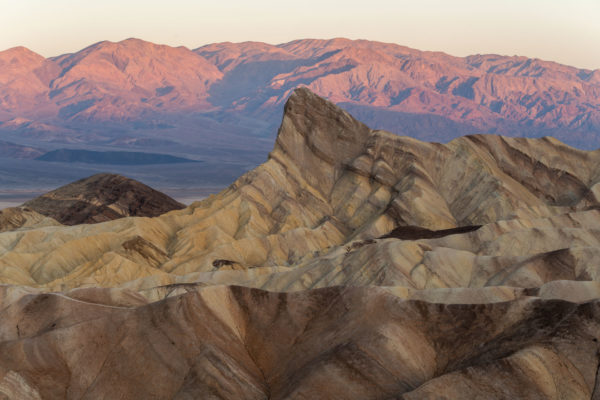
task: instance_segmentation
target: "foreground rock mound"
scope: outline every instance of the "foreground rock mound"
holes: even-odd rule
[[[65,225],[71,225],[95,223],[107,221],[129,216],[155,217],[170,211],[184,208],[185,206],[166,195],[134,180],[113,174],[97,174],[62,187],[25,203],[24,206],[41,214],[52,218]]]
[[[481,135],[460,138],[446,144],[429,143],[372,130],[342,110],[305,89],[297,89],[287,103],[276,143],[267,162],[246,174],[221,193],[189,207],[154,218],[129,217],[92,225],[31,227],[0,233],[0,282],[13,285],[0,287],[0,393],[9,398],[135,398],[408,399],[468,398],[595,399],[600,395],[600,152],[577,151],[551,138],[533,140]]]
[[[18,298],[13,289],[3,287],[0,293],[2,328],[0,332],[0,392],[9,398],[54,399],[66,398],[255,399],[297,399],[314,398],[375,399],[384,398],[413,399],[462,398],[590,399],[596,385],[600,331],[600,301],[581,304],[523,296],[508,302],[483,302],[469,305],[407,301],[379,288],[335,288],[293,293],[272,293],[240,287],[218,287],[199,289],[147,305],[131,294],[98,289],[57,294],[30,294]]]

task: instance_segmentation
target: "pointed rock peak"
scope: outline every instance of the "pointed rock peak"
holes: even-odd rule
[[[279,130],[274,150],[271,154],[271,158],[285,157],[285,162],[291,162],[301,169],[306,178],[313,186],[321,189],[323,193],[327,193],[345,164],[361,153],[370,135],[370,130],[367,126],[355,119],[351,115],[334,104],[318,96],[306,88],[302,87],[295,90],[286,102],[282,124]]]
[[[361,122],[357,120],[341,108],[333,103],[319,96],[306,87],[298,87],[292,93],[285,104],[284,111],[284,119],[287,117],[291,118],[298,123],[309,123],[310,125],[323,126],[333,125],[337,129],[322,131],[318,132],[330,137],[337,131],[339,133],[346,130],[359,131],[364,134],[368,134],[369,128]]]

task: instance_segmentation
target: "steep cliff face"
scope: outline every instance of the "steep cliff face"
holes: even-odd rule
[[[445,144],[427,143],[368,128],[341,109],[304,88],[290,95],[273,151],[265,163],[241,177],[227,189],[189,207],[153,218],[128,217],[93,225],[26,227],[0,234],[0,282],[11,284],[0,287],[0,372],[0,392],[9,398],[92,398],[121,396],[125,398],[296,398],[454,398],[592,398],[598,396],[600,265],[600,152],[579,151],[552,139],[514,139],[489,135],[466,136]]]

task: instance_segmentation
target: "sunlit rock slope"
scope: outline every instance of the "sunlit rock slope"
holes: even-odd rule
[[[600,345],[600,152],[581,152],[552,139],[515,139],[483,135],[462,137],[447,144],[427,143],[371,129],[306,89],[297,89],[287,103],[275,146],[265,163],[241,177],[226,190],[192,206],[153,218],[131,217],[90,225],[63,226],[49,221],[9,227],[0,238],[0,352],[0,393],[7,398],[106,398],[407,399],[467,398],[596,399],[600,394],[598,373]]]

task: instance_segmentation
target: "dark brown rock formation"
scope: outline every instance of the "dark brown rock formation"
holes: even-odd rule
[[[22,205],[41,214],[52,218],[65,225],[72,225],[102,222],[129,216],[155,217],[170,211],[185,208],[183,204],[179,203],[168,196],[134,180],[116,174],[98,174],[67,185],[29,201]]]

